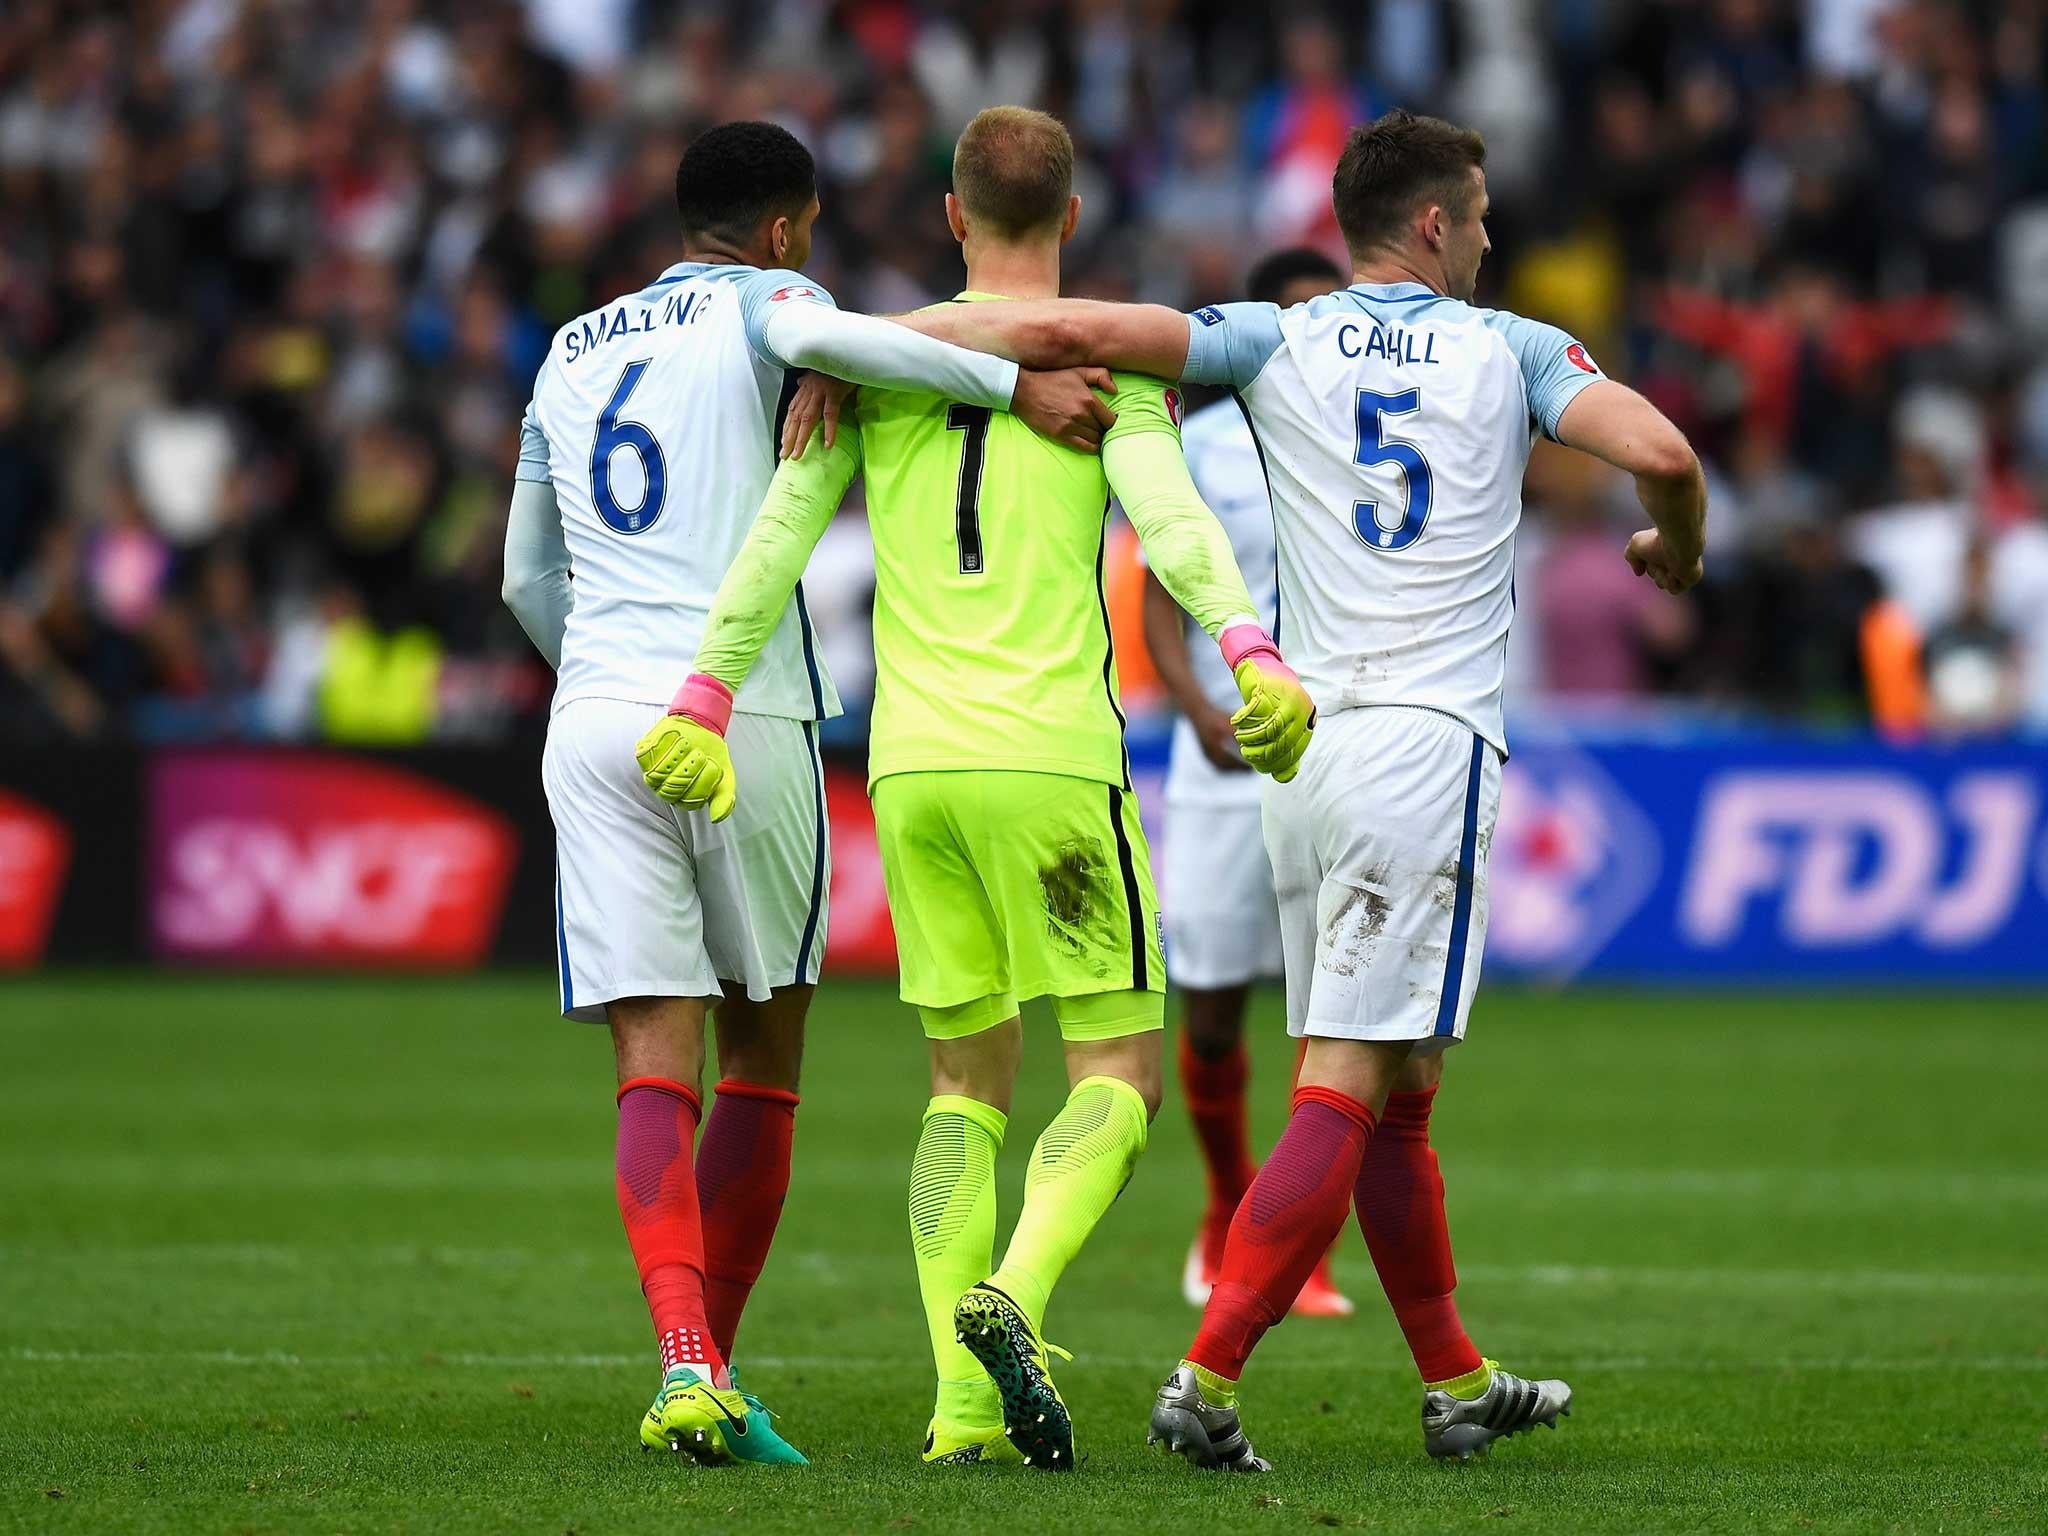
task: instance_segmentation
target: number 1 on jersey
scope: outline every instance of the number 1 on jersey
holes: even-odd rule
[[[1384,417],[1411,414],[1420,408],[1420,391],[1413,388],[1394,394],[1382,394],[1360,389],[1357,395],[1357,433],[1354,462],[1363,467],[1392,464],[1403,470],[1408,497],[1399,523],[1390,528],[1379,518],[1379,503],[1360,499],[1353,507],[1354,532],[1369,547],[1383,551],[1403,550],[1419,538],[1430,515],[1433,479],[1429,464],[1415,444],[1384,434]]]
[[[988,408],[955,403],[948,408],[947,429],[964,432],[962,455],[956,493],[955,525],[960,574],[983,574],[984,558],[979,508],[986,444],[993,412]]]

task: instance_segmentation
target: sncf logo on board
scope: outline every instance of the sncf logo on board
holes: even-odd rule
[[[0,790],[0,969],[25,969],[37,963],[47,943],[70,860],[71,838],[61,820],[27,799]]]
[[[254,964],[379,964],[438,968],[472,966],[487,957],[519,851],[517,833],[500,813],[415,774],[374,762],[337,756],[202,751],[168,754],[151,764],[148,922],[153,948],[166,958]]]

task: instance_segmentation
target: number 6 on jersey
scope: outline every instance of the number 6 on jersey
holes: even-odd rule
[[[1390,463],[1400,468],[1406,480],[1407,503],[1399,522],[1391,528],[1379,518],[1379,503],[1361,499],[1353,503],[1353,529],[1368,547],[1383,551],[1403,550],[1420,537],[1429,517],[1432,499],[1432,472],[1420,449],[1412,443],[1385,435],[1383,418],[1415,413],[1420,407],[1419,389],[1411,388],[1396,394],[1382,394],[1361,389],[1357,394],[1357,432],[1354,463],[1367,467]]]
[[[642,532],[660,518],[665,500],[666,470],[661,444],[644,424],[620,419],[619,414],[650,365],[650,358],[630,362],[598,418],[591,453],[591,496],[601,520],[615,532],[630,535]],[[612,457],[621,450],[631,450],[641,462],[643,489],[639,502],[630,509],[619,505],[612,488]]]

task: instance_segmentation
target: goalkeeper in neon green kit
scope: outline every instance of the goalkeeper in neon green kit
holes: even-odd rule
[[[721,735],[733,696],[855,474],[864,469],[877,572],[874,632],[877,678],[868,774],[906,1001],[918,1007],[930,1043],[933,1089],[913,1164],[909,1221],[940,1382],[924,1458],[950,1464],[1009,1459],[1056,1471],[1075,1465],[1071,1421],[1052,1383],[1040,1328],[1052,1287],[1129,1179],[1161,1097],[1164,978],[1148,852],[1130,785],[1101,572],[1109,492],[1120,498],[1162,583],[1223,647],[1246,700],[1237,735],[1250,765],[1288,779],[1308,744],[1313,706],[1259,623],[1225,535],[1194,489],[1178,447],[1178,394],[1155,380],[1120,375],[1099,461],[1040,439],[1012,418],[927,395],[863,390],[833,444],[782,464],[750,537],[720,587],[692,675],[638,750],[648,784],[662,797],[722,819],[738,791]],[[980,113],[958,141],[947,216],[965,251],[970,289],[953,302],[1056,295],[1060,247],[1076,223],[1071,140],[1055,118],[1007,106]],[[1019,1001],[1049,994],[1063,1037],[1072,1093],[1033,1149],[1022,1212],[1001,1265],[994,1264],[996,1162],[1021,1049]]]

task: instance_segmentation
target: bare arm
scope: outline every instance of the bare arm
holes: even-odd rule
[[[1681,592],[1701,579],[1705,541],[1706,483],[1696,454],[1675,425],[1637,392],[1611,380],[1601,378],[1578,392],[1559,416],[1556,437],[1562,444],[1591,454],[1633,476],[1639,500],[1654,527],[1631,538],[1627,555],[1631,566],[1669,592]]]
[[[1057,369],[1095,364],[1176,380],[1181,377],[1188,353],[1188,317],[1165,306],[1055,299],[942,305],[892,319],[927,336],[1010,359],[1032,369]]]
[[[1150,656],[1171,700],[1195,729],[1206,758],[1225,771],[1249,771],[1237,749],[1229,715],[1212,703],[1197,681],[1185,631],[1183,610],[1148,566],[1145,575],[1142,603],[1143,633]]]

